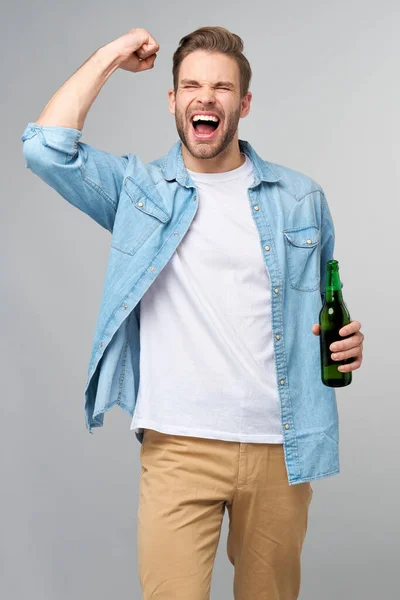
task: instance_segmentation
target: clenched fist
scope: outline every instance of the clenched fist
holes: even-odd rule
[[[133,72],[138,72],[147,70],[153,68],[159,47],[157,42],[148,31],[142,28],[134,28],[106,45],[113,48],[119,58],[118,63],[119,68]]]

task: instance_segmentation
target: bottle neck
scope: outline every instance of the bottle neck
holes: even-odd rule
[[[342,293],[341,291],[335,290],[332,289],[327,287],[326,289],[325,296],[326,303],[334,303],[339,302],[339,303],[343,302],[343,298]]]
[[[342,298],[341,283],[339,273],[337,268],[333,268],[328,265],[326,283],[325,298],[327,303],[338,302],[342,302]]]

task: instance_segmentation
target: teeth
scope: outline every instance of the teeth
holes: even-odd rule
[[[196,115],[192,118],[194,122],[200,120],[205,120],[217,122],[220,120],[217,117],[209,115]]]

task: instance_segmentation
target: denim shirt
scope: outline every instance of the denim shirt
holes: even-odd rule
[[[29,122],[22,136],[25,165],[73,205],[88,215],[112,234],[105,281],[94,336],[85,391],[85,418],[88,431],[103,425],[104,413],[117,404],[133,417],[139,385],[140,335],[140,300],[169,260],[189,229],[198,209],[198,192],[184,164],[180,139],[165,156],[145,164],[135,153],[115,156],[79,141],[83,131],[59,126],[42,126]],[[250,158],[253,165],[254,181],[248,189],[248,202],[259,236],[260,249],[270,278],[272,319],[276,374],[280,400],[284,453],[289,485],[297,484],[339,473],[339,424],[335,390],[321,382],[319,338],[312,333],[312,325],[318,321],[324,293],[326,261],[333,258],[334,228],[330,211],[322,187],[308,176],[283,166],[263,160],[248,141],[239,140],[240,150]],[[135,432],[138,441],[142,444],[143,434]],[[154,377],[158,373],[154,364]]]

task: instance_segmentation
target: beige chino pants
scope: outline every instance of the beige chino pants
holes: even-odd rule
[[[140,451],[141,469],[138,514],[138,570],[144,600],[209,600],[212,572],[226,507],[229,515],[229,530],[227,542],[227,555],[234,568],[233,589],[234,600],[297,600],[300,588],[300,556],[307,529],[309,507],[313,491],[309,482],[289,486],[282,444],[235,442],[168,434],[146,428]]]

